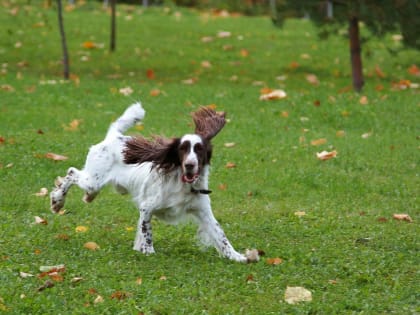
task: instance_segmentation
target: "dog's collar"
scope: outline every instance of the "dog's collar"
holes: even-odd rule
[[[191,193],[198,194],[198,193],[203,194],[209,194],[213,192],[211,190],[201,189],[196,189],[191,186]]]

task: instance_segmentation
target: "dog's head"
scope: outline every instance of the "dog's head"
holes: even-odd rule
[[[211,140],[223,127],[225,123],[225,113],[217,113],[211,109],[204,107],[192,114],[195,125],[195,134],[187,134],[180,138],[167,139],[160,137],[155,137],[151,140],[140,137],[134,137],[127,141],[125,150],[123,151],[125,164],[140,164],[144,162],[153,162],[153,166],[161,170],[166,174],[178,167],[181,167],[182,173],[181,180],[186,183],[192,183],[197,180],[204,166],[210,163],[212,152]]]

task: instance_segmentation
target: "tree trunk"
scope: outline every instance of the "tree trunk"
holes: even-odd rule
[[[110,0],[111,8],[111,33],[110,46],[110,50],[111,52],[115,51],[116,47],[116,0]]]
[[[61,0],[57,0],[57,2],[58,8],[57,6],[58,14],[58,19],[60,32],[62,49],[63,53],[63,58],[62,62],[63,62],[64,73],[64,77],[65,79],[69,79],[70,74],[69,65],[69,61],[68,52],[65,33],[64,28],[63,18],[62,9],[62,2]]]
[[[361,46],[360,42],[359,25],[358,23],[359,21],[357,17],[351,17],[349,21],[350,50],[352,71],[353,83],[353,87],[355,91],[360,92],[364,84],[362,68]]]

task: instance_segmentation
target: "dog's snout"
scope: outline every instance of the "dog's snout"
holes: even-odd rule
[[[188,171],[193,171],[193,170],[195,166],[195,164],[191,163],[186,163],[185,165],[185,169]]]

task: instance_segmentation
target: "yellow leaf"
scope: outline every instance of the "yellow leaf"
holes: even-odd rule
[[[77,226],[75,230],[77,233],[82,233],[87,232],[89,228],[85,226]]]
[[[319,81],[316,75],[314,74],[307,74],[306,77],[306,79],[310,84],[315,85],[319,85]]]
[[[306,212],[304,211],[297,211],[293,214],[296,216],[301,217],[306,215]]]
[[[84,244],[84,248],[94,251],[99,249],[100,248],[98,244],[96,242],[90,241],[91,242],[87,242]]]
[[[369,102],[367,96],[361,96],[359,100],[359,103],[362,105],[367,105]]]
[[[309,143],[313,146],[317,146],[322,145],[326,143],[327,143],[327,139],[324,138],[320,138],[320,139],[313,140]]]

